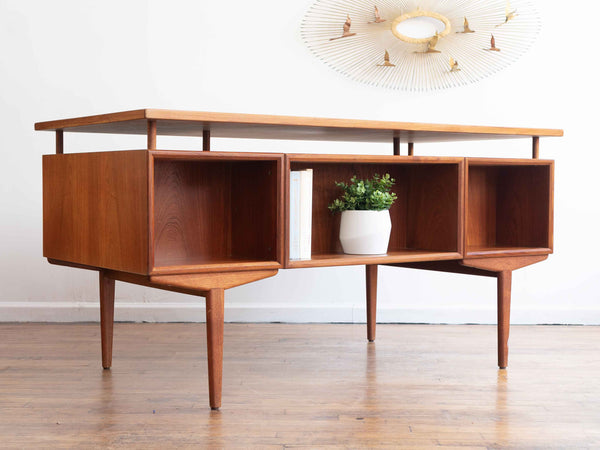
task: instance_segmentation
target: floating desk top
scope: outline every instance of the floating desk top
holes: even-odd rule
[[[35,130],[122,134],[147,134],[149,121],[156,122],[156,134],[176,136],[203,136],[204,131],[209,131],[211,137],[300,140],[375,142],[390,142],[396,137],[403,143],[436,142],[543,137],[561,137],[564,131],[557,129],[524,128],[433,124],[345,119],[243,114],[184,111],[155,109],[140,109],[129,111],[35,123]]]

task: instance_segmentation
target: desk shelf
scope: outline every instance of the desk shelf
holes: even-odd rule
[[[468,158],[467,163],[466,238],[466,257],[542,255],[552,253],[553,243],[553,162],[538,160],[514,160],[480,159]]]
[[[461,258],[461,254],[456,252],[439,252],[422,250],[404,249],[405,250],[389,251],[384,255],[352,255],[339,252],[327,254],[313,254],[311,259],[303,260],[290,260],[288,263],[288,268],[320,267],[333,266],[385,264],[448,260],[455,260]]]
[[[153,175],[151,203],[153,223],[152,231],[153,259],[152,274],[220,270],[243,270],[281,267],[281,255],[282,241],[278,228],[281,224],[281,181],[282,155],[276,155],[182,152],[153,152],[151,164]]]
[[[317,155],[287,155],[287,171],[313,168],[312,258],[308,260],[286,260],[286,267],[301,267],[408,262],[438,259],[459,259],[462,245],[462,229],[461,212],[463,193],[463,158],[443,158],[382,156]],[[370,178],[375,174],[389,173],[396,181],[393,189],[398,198],[390,210],[392,232],[387,255],[366,256],[344,254],[339,241],[340,214],[332,214],[327,206],[342,193],[335,185],[334,181],[348,181],[354,174],[361,178]],[[289,200],[289,176],[285,196]]]

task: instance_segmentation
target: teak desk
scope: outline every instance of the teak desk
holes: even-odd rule
[[[43,156],[44,255],[51,263],[99,271],[102,348],[102,366],[107,369],[111,367],[115,280],[206,297],[209,396],[211,409],[220,408],[223,352],[224,290],[275,275],[279,269],[366,264],[367,340],[375,340],[377,267],[383,265],[496,277],[498,284],[498,366],[507,367],[511,281],[511,271],[546,259],[553,249],[553,161],[539,159],[539,136],[562,136],[563,130],[489,127],[270,116],[145,109],[38,123],[34,129],[56,131],[56,154]],[[397,201],[390,211],[393,227],[388,254],[381,256],[343,255],[338,239],[339,216],[331,215],[326,205],[339,195],[333,181],[348,179],[354,174],[368,178],[375,173],[390,173],[396,180]],[[210,152],[210,137],[390,142],[390,156],[279,154]],[[312,260],[289,260],[288,252],[289,171],[311,167],[314,175]],[[499,159],[414,156],[414,143],[509,138],[532,138],[532,159]],[[63,132],[147,134],[147,150],[63,154]],[[156,149],[156,135],[203,136],[203,151],[165,151]],[[408,156],[400,156],[400,143],[408,143]]]

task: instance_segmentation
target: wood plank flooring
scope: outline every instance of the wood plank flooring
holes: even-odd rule
[[[438,446],[449,448],[600,448],[600,327],[512,326],[508,371],[496,369],[495,326],[378,325],[376,343],[367,343],[365,325],[225,324],[223,408],[215,413],[208,406],[205,329],[204,324],[138,324],[120,323],[115,325],[113,367],[109,372],[101,369],[99,324],[0,324],[0,448],[9,448],[365,448],[428,448]]]

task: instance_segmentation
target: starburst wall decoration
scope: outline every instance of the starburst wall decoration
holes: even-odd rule
[[[301,33],[308,47],[321,59],[333,68],[355,80],[376,86],[415,91],[442,89],[469,84],[502,69],[514,61],[530,48],[539,32],[540,26],[539,16],[534,6],[526,0],[318,0],[307,12],[302,24]]]

